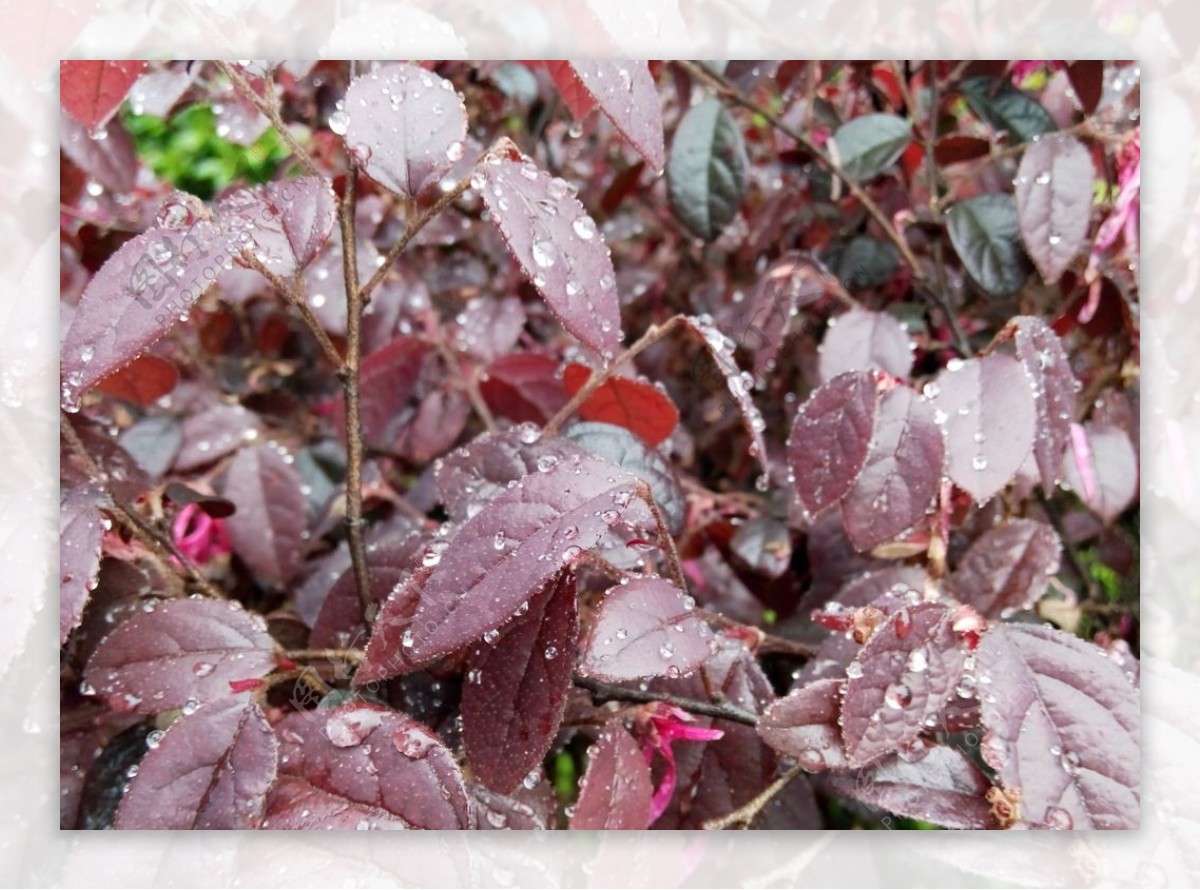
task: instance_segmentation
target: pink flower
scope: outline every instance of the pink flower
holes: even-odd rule
[[[675,790],[677,775],[675,756],[671,744],[677,740],[706,741],[722,738],[723,730],[691,726],[696,718],[676,706],[658,703],[649,718],[648,731],[642,742],[642,749],[647,765],[651,764],[657,751],[664,758],[666,766],[660,783],[653,796],[649,824],[653,824],[667,808]]]
[[[1020,60],[1013,63],[1011,71],[1011,78],[1014,85],[1020,86],[1027,77],[1044,69],[1051,72],[1066,68],[1065,62],[1061,60]]]
[[[1099,271],[1102,256],[1116,241],[1119,235],[1124,235],[1124,244],[1131,257],[1135,260],[1139,250],[1139,237],[1138,218],[1140,206],[1140,128],[1134,132],[1133,138],[1122,148],[1117,160],[1118,192],[1112,211],[1100,226],[1089,257],[1085,278],[1090,284],[1089,297],[1079,314],[1079,321],[1086,324],[1094,315],[1099,303],[1101,288],[1101,278]]]
[[[175,543],[181,552],[195,563],[202,564],[215,557],[229,553],[231,549],[229,537],[222,521],[211,517],[201,509],[198,504],[192,503],[185,506],[177,513],[172,525],[172,532]]]

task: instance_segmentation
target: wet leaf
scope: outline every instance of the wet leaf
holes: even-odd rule
[[[364,443],[386,451],[394,451],[405,427],[414,419],[410,404],[420,378],[426,356],[433,350],[430,344],[414,336],[400,336],[362,359],[359,379],[361,423]],[[343,438],[345,427],[344,400],[338,397],[331,413],[331,422]]]
[[[157,400],[173,391],[179,380],[178,370],[172,362],[155,355],[147,354],[136,358],[129,364],[99,381],[98,388],[105,394],[126,400],[138,406],[147,407],[153,405]]]
[[[1068,357],[1058,336],[1039,318],[1019,315],[1013,322],[1016,330],[1015,343],[1017,355],[1031,383],[1037,415],[1037,432],[1033,445],[1033,451],[1045,490],[1052,491],[1060,478],[1063,462],[1063,455],[1069,441],[1077,384]]]
[[[479,644],[468,658],[462,697],[463,736],[468,756],[478,778],[495,791],[506,793],[513,791],[539,766],[559,731],[571,681],[577,628],[574,576],[564,571],[531,601],[529,612],[515,623],[495,644]]]
[[[849,493],[866,463],[872,439],[879,398],[875,376],[867,372],[849,372],[833,378],[814,391],[797,413],[788,441],[789,467],[797,493],[804,507],[811,513],[816,514],[838,502]]]
[[[1040,598],[1050,580],[1058,571],[1061,554],[1061,541],[1052,526],[1030,519],[1015,519],[1004,525],[988,530],[974,542],[951,577],[950,583],[954,596],[986,617],[1005,617],[1013,611],[1029,608]]]
[[[114,711],[158,714],[177,709],[188,709],[231,697],[229,682],[263,677],[275,667],[276,648],[261,617],[229,602],[192,598],[163,602],[151,611],[133,615],[106,636],[88,662],[84,678]]]
[[[610,723],[600,733],[595,743],[589,748],[587,768],[580,789],[580,794],[570,821],[570,829],[639,830],[647,827],[650,813],[652,788],[649,768],[636,742],[619,723]]]
[[[1030,453],[1037,430],[1037,412],[1028,377],[1016,359],[1001,353],[994,353],[983,357],[950,364],[936,379],[933,404],[946,435],[948,475],[979,504],[994,496],[1012,480]]]
[[[489,366],[480,381],[480,392],[491,410],[497,414],[519,423],[533,423],[540,426],[550,419],[566,402],[568,398],[559,375],[559,362],[549,356],[529,353],[515,353],[499,358]]]
[[[1006,81],[987,76],[975,76],[964,80],[958,85],[970,108],[978,117],[995,129],[1007,132],[1014,143],[1027,142],[1042,134],[1054,132],[1057,127],[1047,111],[1034,99]]]
[[[1088,151],[1075,137],[1055,135],[1037,140],[1026,148],[1017,171],[1015,194],[1019,227],[1026,248],[1047,284],[1055,283],[1086,245],[1093,198],[1093,163]]]
[[[908,122],[899,116],[887,114],[869,114],[850,119],[837,129],[833,137],[837,150],[837,157],[842,168],[851,178],[859,181],[869,179],[879,174],[896,162],[912,140],[912,131]]]
[[[981,195],[958,202],[947,211],[947,228],[952,243],[964,267],[980,288],[990,295],[998,297],[1014,294],[1022,287],[1028,275],[1028,263],[1021,249],[1016,208],[1012,196],[996,193]]]
[[[516,343],[526,322],[526,315],[522,302],[517,297],[506,297],[499,299],[484,297],[475,297],[468,302],[460,318],[458,342],[465,351],[481,361],[491,362],[509,354]]]
[[[222,200],[216,208],[227,231],[248,236],[247,246],[268,269],[285,278],[293,276],[307,266],[316,256],[331,235],[336,215],[336,199],[329,181],[315,176],[305,176],[270,183],[258,188],[240,190]]]
[[[174,468],[181,473],[191,471],[231,454],[245,443],[255,441],[264,430],[258,415],[237,404],[217,403],[185,416],[181,424],[182,444],[174,463]]]
[[[484,183],[480,194],[514,257],[565,328],[586,346],[608,360],[617,353],[622,339],[620,312],[613,265],[608,248],[596,224],[566,182],[541,170],[528,157],[515,160],[493,156],[482,167]]]
[[[730,542],[730,549],[750,568],[770,578],[779,578],[789,569],[792,555],[791,533],[786,524],[773,518],[759,516],[752,518],[739,525]]]
[[[839,677],[811,682],[772,703],[763,714],[756,728],[764,742],[783,755],[793,758],[808,772],[848,769],[849,764],[842,741],[839,719],[846,681]]]
[[[691,673],[710,655],[715,644],[711,630],[696,613],[692,599],[670,581],[656,577],[636,579],[610,588],[600,605],[583,648],[585,653],[580,666],[581,673],[609,681],[624,681],[663,676],[675,677]]]
[[[902,379],[907,377],[913,365],[913,352],[909,336],[899,322],[889,314],[857,309],[853,309],[835,319],[831,319],[820,349],[820,373],[822,381],[828,381],[844,372],[877,368]]]
[[[613,424],[635,433],[649,446],[655,447],[672,434],[679,420],[679,413],[673,402],[665,393],[648,382],[626,377],[614,376],[598,387],[579,408],[578,414],[585,420]],[[593,370],[576,362],[566,366],[562,375],[567,396],[574,396],[587,382]]]
[[[270,795],[264,829],[465,829],[471,827],[470,808],[460,771],[451,753],[430,730],[405,715],[377,705],[347,701],[330,708],[291,714],[275,727],[280,741],[280,781]]]
[[[709,98],[690,108],[676,128],[666,169],[670,202],[675,214],[693,234],[706,240],[714,240],[738,212],[746,186],[748,160],[742,134],[737,124],[718,99]]]
[[[258,829],[263,816],[267,794],[276,779],[278,746],[272,728],[258,705],[244,696],[208,705],[175,721],[166,731],[150,735],[150,746],[122,799],[113,828],[169,830],[190,829]]]
[[[100,130],[119,107],[147,65],[145,60],[62,60],[60,67],[60,97],[63,108],[76,120],[93,131]]]
[[[1036,827],[1087,829],[1136,829],[1139,823],[1140,713],[1138,690],[1118,665],[1095,646],[1049,627],[1007,623],[993,628],[984,636],[977,653],[979,679],[986,677],[1003,687],[982,698],[983,754],[1005,788],[1020,789],[1022,821]]]
[[[609,118],[617,129],[650,165],[655,172],[662,171],[664,164],[664,138],[659,93],[645,61],[625,60],[571,60],[569,64],[575,75],[603,113]],[[555,76],[556,84],[561,76]]]
[[[848,668],[842,711],[842,734],[850,766],[867,766],[915,740],[925,728],[925,721],[935,717],[953,694],[964,669],[965,653],[960,647],[958,635],[951,628],[951,613],[942,605],[927,603],[901,609],[878,627]]]
[[[264,583],[283,587],[295,576],[304,557],[308,507],[301,480],[293,466],[278,449],[261,443],[241,450],[228,469],[222,494],[237,506],[237,512],[225,522],[234,551]]]
[[[1100,423],[1090,422],[1081,425],[1073,425],[1070,443],[1063,460],[1062,476],[1065,484],[1080,497],[1082,501],[1106,522],[1113,522],[1137,499],[1139,472],[1137,454],[1127,432],[1121,428]]]
[[[64,644],[73,629],[79,625],[86,605],[97,581],[101,554],[101,542],[105,529],[105,520],[100,509],[108,500],[99,489],[91,484],[67,492],[60,505],[60,645]]]
[[[892,539],[909,529],[924,517],[939,489],[945,458],[945,443],[931,405],[906,388],[899,387],[886,393],[880,401],[875,422],[875,432],[864,467],[842,503],[843,522],[849,538],[858,550],[867,550]]]
[[[467,127],[467,116],[463,101],[450,82],[417,66],[405,63],[392,63],[380,67],[355,79],[345,93],[344,106],[330,117],[330,129],[342,135],[346,146],[367,174],[386,187],[403,195],[414,196],[446,173],[461,156]]]

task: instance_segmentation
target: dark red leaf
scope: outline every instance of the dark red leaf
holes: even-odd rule
[[[987,156],[990,151],[990,144],[988,140],[975,137],[956,135],[948,135],[938,140],[934,148],[934,156],[936,163],[943,166],[972,160]]]
[[[979,682],[995,689],[982,697],[983,755],[1006,789],[1021,791],[1021,821],[1034,827],[1077,829],[1136,829],[1139,823],[1140,713],[1138,690],[1119,665],[1097,647],[1050,627],[1007,623],[993,628],[984,636],[977,653]]]
[[[187,314],[194,302],[211,286],[226,263],[230,262],[230,253],[221,230],[212,222],[201,218],[188,228],[155,227],[126,242],[104,265],[85,288],[61,349],[62,403],[68,409],[73,409],[81,395],[99,380],[136,358]]]
[[[481,644],[468,657],[461,705],[463,737],[468,757],[476,774],[489,788],[502,793],[512,792],[541,763],[559,730],[571,682],[577,627],[574,576],[564,571],[530,602],[530,611],[516,622],[495,644]]]
[[[1070,435],[1071,422],[1074,410],[1077,384],[1069,360],[1058,335],[1039,318],[1028,316],[1019,316],[1010,323],[1015,327],[1015,344],[1017,355],[1031,383],[1037,416],[1037,431],[1033,445],[1033,451],[1045,490],[1052,491],[1060,477],[1064,454]]]
[[[615,356],[622,339],[620,312],[613,265],[605,240],[568,183],[541,170],[529,159],[514,160],[493,155],[482,166],[481,196],[514,257],[565,328],[581,342],[607,360]]]
[[[100,391],[143,407],[151,406],[161,397],[173,391],[179,380],[178,370],[172,362],[159,356],[147,354],[136,358],[129,364],[99,381],[98,386]]]
[[[546,60],[541,63],[550,75],[560,96],[576,121],[583,121],[596,107],[595,100],[575,72],[570,62],[563,60]]]
[[[798,496],[806,509],[814,515],[836,503],[848,494],[865,466],[872,439],[879,398],[875,376],[869,372],[850,372],[834,377],[815,391],[797,413],[787,444],[790,470]]]
[[[903,608],[881,624],[847,669],[847,682],[843,701],[842,732],[850,766],[865,766],[913,742],[924,729],[926,720],[936,716],[954,692],[964,669],[965,653],[953,628],[951,612],[942,605],[928,603]]]
[[[411,197],[442,176],[462,157],[467,126],[466,110],[462,99],[449,81],[414,65],[403,63],[387,64],[355,79],[346,92],[344,106],[332,115],[329,122],[334,132],[342,134],[346,145],[368,175],[393,191]]]
[[[663,676],[676,677],[690,674],[716,649],[713,634],[703,619],[696,614],[692,598],[670,582],[659,577],[634,579],[612,587],[601,602],[586,641],[580,670],[583,674],[613,681],[624,681]]]
[[[443,453],[453,445],[463,430],[470,416],[471,408],[467,398],[459,392],[440,388],[432,391],[423,398],[411,422],[403,430],[395,447],[396,451],[415,463],[424,463]]]
[[[438,566],[421,592],[420,604],[412,622],[411,657],[425,661],[447,653],[501,626],[563,566],[573,563],[617,521],[633,500],[638,481],[613,465],[590,457],[572,456],[564,460],[539,458],[538,471],[517,482],[516,486],[489,502],[478,514],[466,521],[450,541],[431,551],[424,562]]]
[[[527,353],[516,353],[499,358],[488,367],[486,374],[480,378],[480,390],[491,411],[519,423],[544,424],[568,399],[558,372],[559,362],[549,356]]]
[[[1086,505],[1107,522],[1112,522],[1137,499],[1139,474],[1137,454],[1126,431],[1120,428],[1092,422],[1073,426],[1069,446],[1063,460],[1062,473],[1064,484],[1074,491]]]
[[[430,730],[405,715],[380,706],[358,702],[346,702],[331,708],[291,714],[275,727],[280,740],[280,782],[269,797],[264,829],[470,829],[470,807],[460,771],[451,753]]]
[[[757,730],[762,739],[775,750],[794,759],[808,772],[848,769],[849,764],[842,740],[839,719],[846,680],[838,678],[818,680],[793,691],[768,707],[758,722]]]
[[[336,214],[336,200],[329,181],[315,176],[306,176],[269,183],[259,188],[238,190],[216,205],[225,229],[235,236],[244,234],[249,240],[246,245],[267,268],[284,278],[291,277],[306,267],[316,256],[331,234]]]
[[[1048,285],[1055,283],[1086,246],[1092,206],[1094,169],[1090,153],[1079,141],[1070,136],[1051,134],[1033,142],[1025,149],[1017,173],[1015,193],[1020,231],[1027,250]]]
[[[1055,530],[1044,523],[1029,519],[1015,519],[1005,525],[989,530],[974,542],[951,577],[950,584],[955,596],[981,614],[990,617],[1006,617],[1014,611],[1030,607],[1040,598],[1050,580],[1058,571],[1062,545]]]
[[[60,645],[64,644],[73,629],[79,625],[84,609],[97,582],[101,555],[101,543],[105,530],[106,520],[99,509],[107,500],[100,489],[93,485],[86,485],[66,493],[60,506]]]
[[[1067,69],[1067,75],[1085,113],[1090,114],[1096,109],[1103,94],[1105,64],[1103,60],[1079,60],[1071,63]]]
[[[265,676],[276,664],[276,647],[261,617],[230,602],[192,598],[164,602],[123,622],[103,640],[86,666],[85,681],[117,711],[158,714],[177,709],[192,710],[203,704],[229,698],[229,682]]]
[[[419,604],[422,589],[433,572],[433,566],[420,566],[394,585],[378,613],[369,638],[364,656],[353,678],[354,685],[359,686],[380,681],[411,671],[418,663],[411,655],[413,635],[412,623]],[[351,606],[344,598],[340,611],[348,612]]]
[[[679,420],[678,410],[668,396],[652,384],[631,378],[614,376],[601,385],[579,408],[579,415],[587,420],[612,424],[631,430],[653,448],[672,434]],[[587,366],[572,362],[565,367],[562,378],[567,395],[573,397],[587,382],[592,372]]]
[[[176,830],[181,829],[254,829],[261,826],[267,794],[276,779],[278,743],[270,725],[258,704],[246,696],[224,702],[215,702],[179,719],[164,732],[158,730],[149,736],[148,749],[120,802],[114,829]]]
[[[135,187],[139,163],[132,139],[119,120],[110,121],[106,126],[107,136],[104,140],[93,139],[85,127],[65,113],[60,116],[60,143],[63,153],[83,171],[106,188],[118,195],[122,195],[132,191]]]
[[[1030,381],[1018,362],[1008,355],[993,353],[977,359],[954,361],[938,376],[929,393],[946,436],[947,472],[951,479],[979,503],[988,500],[1012,480],[1029,454],[1037,429],[1037,413]]]
[[[647,827],[651,808],[652,788],[649,768],[636,742],[619,723],[611,723],[600,732],[595,744],[588,750],[588,763],[570,825],[570,829],[639,830]]]
[[[627,60],[571,60],[569,64],[580,82],[621,134],[634,146],[656,173],[664,168],[665,153],[660,95],[645,61]],[[576,97],[574,106],[568,102],[575,117],[576,106],[581,104]],[[556,73],[555,80],[561,90],[562,76]]]
[[[832,319],[821,345],[819,367],[822,381],[829,381],[844,372],[877,368],[902,379],[907,377],[913,365],[912,343],[909,336],[899,322],[890,314],[853,309],[843,315]]]
[[[237,512],[225,522],[234,551],[265,584],[283,587],[294,577],[304,556],[308,506],[301,480],[290,459],[275,446],[260,444],[243,449],[228,468],[222,494],[237,505]]]
[[[133,85],[147,65],[145,60],[62,60],[60,70],[60,96],[63,108],[77,121],[92,130],[100,130],[121,104]]]
[[[927,746],[919,741],[916,750],[901,756],[894,756],[873,767],[864,769],[851,776],[833,777],[833,785],[849,797],[901,816],[931,822],[946,828],[983,830],[997,827],[986,794],[992,786],[980,769],[959,750],[945,745]]]
[[[555,798],[552,790],[544,782],[532,789],[526,788],[523,784],[510,795],[501,795],[481,785],[474,783],[467,785],[477,830],[547,830],[555,827]]]
[[[868,550],[896,537],[909,529],[924,517],[940,486],[945,456],[943,433],[928,402],[902,386],[885,393],[878,407],[874,435],[864,468],[842,504],[843,519],[848,536],[858,550]]]
[[[404,429],[414,418],[409,405],[420,377],[425,358],[432,349],[429,343],[416,337],[402,335],[363,359],[360,370],[360,409],[364,443],[388,451],[393,451]],[[345,421],[344,402],[338,397],[330,420],[344,438]]]

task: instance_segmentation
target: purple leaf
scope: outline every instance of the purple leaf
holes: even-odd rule
[[[783,348],[791,321],[800,309],[820,299],[824,294],[830,274],[815,258],[796,251],[789,251],[769,266],[750,293],[734,323],[741,333],[727,325],[725,329],[734,330],[735,339],[742,340],[742,346],[754,351],[754,373],[756,378],[763,379],[776,367],[778,353]],[[749,343],[752,334],[757,342]]]
[[[60,116],[60,144],[64,154],[89,176],[119,196],[131,192],[137,183],[138,160],[131,137],[119,121],[113,121],[106,127],[108,134],[104,140],[97,141],[89,135],[86,128],[65,113]]]
[[[773,579],[781,578],[790,567],[792,554],[791,532],[784,522],[766,517],[760,516],[751,518],[739,525],[730,542],[730,550],[753,570]]]
[[[1014,611],[1029,608],[1040,598],[1051,578],[1057,573],[1062,549],[1060,539],[1052,527],[1032,519],[1016,519],[1004,525],[989,530],[974,542],[950,578],[950,586],[956,598],[988,617],[1005,617]]]
[[[278,745],[271,727],[259,705],[245,696],[204,706],[195,712],[181,717],[165,731],[152,732],[148,740],[148,750],[121,801],[114,825],[115,829],[254,829],[260,827],[267,795],[276,778]]]
[[[571,682],[575,642],[578,634],[574,576],[564,571],[531,602],[528,614],[517,621],[495,644],[481,644],[469,655],[462,696],[463,738],[470,763],[479,779],[492,789],[502,793],[511,792],[541,763],[559,730]]]
[[[1030,143],[1026,148],[1017,171],[1015,194],[1019,227],[1024,244],[1047,284],[1054,284],[1085,247],[1093,202],[1093,164],[1089,151],[1076,139],[1068,135],[1050,134]]]
[[[562,460],[541,459],[535,472],[486,505],[476,516],[464,523],[451,541],[442,543],[441,552],[431,550],[425,561],[438,566],[421,592],[420,605],[412,621],[411,657],[425,661],[452,651],[502,625],[563,566],[572,564],[616,522],[633,501],[639,482],[610,463],[587,457],[574,456]]]
[[[905,817],[936,823],[944,828],[983,830],[996,827],[986,795],[991,786],[985,775],[959,750],[941,744],[927,749],[922,742],[920,751],[902,756],[894,756],[873,767],[864,769],[852,776],[835,776],[831,782],[840,792],[869,805]]]
[[[346,702],[332,708],[291,714],[275,727],[280,740],[281,780],[269,799],[267,817],[261,827],[268,829],[465,829],[470,827],[470,807],[460,772],[452,754],[430,730],[405,715],[373,704]]]
[[[345,144],[368,175],[388,188],[403,195],[415,196],[426,186],[442,176],[462,155],[467,126],[466,110],[462,99],[449,81],[411,64],[397,63],[386,65],[357,78],[350,84],[344,99],[344,108],[334,112],[329,121],[330,128],[343,136]]]
[[[767,470],[767,453],[763,432],[767,426],[763,417],[753,400],[754,378],[747,372],[741,371],[734,358],[736,345],[732,339],[722,333],[707,316],[677,316],[684,324],[701,338],[725,380],[729,392],[741,414],[744,426],[750,438],[749,453]],[[768,481],[765,473],[760,479],[760,484]]]
[[[901,601],[912,597],[915,591],[918,603],[929,585],[929,578],[925,570],[917,566],[893,565],[885,568],[870,570],[848,580],[835,595],[834,600],[845,607],[857,608],[886,601],[896,597]],[[889,613],[895,610],[889,606],[884,611]]]
[[[1085,504],[1107,522],[1113,522],[1138,496],[1138,464],[1137,455],[1127,432],[1121,428],[1093,422],[1081,425],[1072,425],[1070,443],[1062,463],[1062,474],[1065,484],[1078,495]]]
[[[660,96],[646,62],[626,60],[571,60],[569,64],[582,84],[595,100],[602,112],[610,119],[617,129],[637,150],[656,173],[662,171],[665,160],[665,150]]]
[[[205,703],[231,697],[230,682],[259,678],[270,672],[276,665],[276,647],[261,617],[230,602],[192,598],[163,602],[151,611],[136,614],[122,623],[102,641],[86,665],[85,680],[115,711],[157,714],[179,709],[192,709]]]
[[[777,752],[793,758],[808,772],[848,769],[849,764],[842,741],[839,718],[846,680],[833,678],[818,680],[795,690],[785,697],[777,700],[764,712],[757,725],[757,730],[761,738]]]
[[[787,444],[790,469],[798,496],[806,509],[814,515],[836,503],[848,494],[865,465],[872,439],[879,396],[874,375],[869,372],[852,372],[836,376],[817,389],[797,412]]]
[[[216,209],[226,230],[234,234],[246,233],[252,244],[247,246],[267,268],[284,278],[292,277],[311,262],[331,235],[336,215],[336,199],[329,181],[312,175],[269,183],[259,188],[238,190],[221,201]]]
[[[60,645],[64,644],[73,629],[79,625],[84,609],[97,582],[101,555],[101,543],[105,530],[105,519],[99,510],[107,499],[96,486],[88,485],[70,491],[62,501],[60,512]]]
[[[460,325],[457,335],[457,343],[460,348],[481,361],[489,363],[509,353],[516,344],[526,322],[526,314],[520,298],[510,296],[505,298],[476,297],[469,300],[460,317]]]
[[[927,603],[901,609],[879,626],[847,669],[847,682],[843,701],[842,732],[850,766],[866,766],[911,743],[923,731],[926,720],[937,715],[946,701],[952,696],[964,669],[965,655],[951,626],[951,613],[942,605]]]
[[[181,423],[182,444],[174,462],[174,468],[181,472],[189,472],[211,463],[232,453],[245,443],[255,441],[264,429],[258,415],[237,404],[216,403],[211,406],[187,415]]]
[[[555,827],[555,799],[552,789],[544,782],[530,790],[521,784],[511,795],[501,795],[477,783],[468,784],[468,789],[477,830],[547,830]]]
[[[552,437],[543,437],[534,424],[523,424],[508,432],[484,434],[448,455],[436,465],[437,484],[448,514],[453,521],[461,522],[475,515],[485,504],[506,491],[510,482],[516,482],[537,470],[539,460],[558,461],[584,452],[569,441]]]
[[[678,677],[689,674],[711,655],[715,645],[713,634],[706,624],[694,611],[694,601],[674,584],[662,578],[649,577],[636,579],[612,587],[603,599],[588,636],[580,669],[582,674],[612,681],[623,681],[662,676]]]
[[[1032,448],[1046,490],[1051,491],[1060,478],[1062,458],[1070,436],[1070,427],[1075,405],[1077,384],[1067,355],[1057,334],[1038,317],[1020,316],[1013,320],[1017,356],[1032,384],[1037,417],[1037,432]]]
[[[236,553],[264,583],[282,587],[294,577],[303,560],[307,527],[307,500],[302,491],[302,481],[289,460],[277,448],[261,443],[242,450],[231,464],[225,479],[223,495],[237,505],[237,512],[226,521],[232,545]]]
[[[102,378],[136,358],[180,320],[232,259],[224,234],[211,220],[198,219],[190,227],[155,227],[127,241],[105,263],[85,288],[61,349],[62,403],[69,410],[76,408],[80,396]]]
[[[413,669],[418,663],[411,656],[413,638],[412,623],[419,604],[422,588],[434,571],[431,566],[421,566],[392,588],[377,617],[362,660],[353,678],[354,685],[358,686],[387,679]]]
[[[982,746],[984,757],[1006,789],[1022,791],[1020,810],[1024,821],[1036,827],[1087,829],[1136,829],[1139,821],[1140,715],[1138,690],[1117,664],[1105,656],[1104,651],[1069,634],[1045,626],[1002,624],[993,628],[984,636],[977,653],[979,682],[990,680],[995,692],[982,697],[982,723],[987,731]]]
[[[511,159],[492,155],[481,167],[480,194],[514,257],[565,328],[581,342],[607,360],[612,358],[620,347],[622,338],[620,309],[612,260],[603,236],[567,182],[543,172],[529,158]]]
[[[635,739],[617,722],[608,724],[588,751],[588,763],[570,825],[572,830],[641,830],[647,827],[651,808],[652,790],[649,768]]]
[[[883,395],[877,411],[874,434],[865,466],[842,504],[843,520],[848,537],[859,551],[867,550],[886,542],[908,530],[924,517],[940,486],[945,456],[945,444],[941,427],[936,423],[932,406],[905,387],[898,387]]]
[[[910,337],[898,321],[890,314],[855,308],[840,316],[831,319],[820,348],[819,371],[822,381],[829,381],[844,372],[877,368],[902,379],[907,378],[914,362]]]
[[[124,503],[134,503],[151,487],[152,483],[136,460],[118,443],[106,426],[81,415],[70,418],[70,424],[88,453],[101,471],[104,491]],[[87,469],[60,432],[60,475],[63,485],[68,487],[94,484]]]
[[[433,347],[416,337],[400,336],[363,359],[360,370],[360,411],[364,443],[388,451],[393,450],[413,416],[409,404],[419,382],[425,359]],[[345,421],[344,401],[340,398],[335,402],[330,421],[344,439]]]
[[[947,447],[947,470],[951,479],[979,503],[986,501],[1001,490],[1017,473],[1033,446],[1037,422],[1036,409],[1029,379],[1016,360],[1000,352],[977,359],[952,363],[936,378],[933,402],[946,433]]]

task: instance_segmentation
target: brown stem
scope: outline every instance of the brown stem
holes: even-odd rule
[[[166,538],[143,520],[130,508],[119,501],[103,482],[105,475],[90,454],[74,429],[69,416],[64,412],[60,412],[62,433],[72,451],[80,460],[89,479],[107,492],[112,502],[111,512],[118,521],[165,565],[170,567],[188,584],[198,589],[207,596],[218,599],[225,598],[223,592],[204,576],[190,559],[180,552],[172,540]]]
[[[660,546],[667,557],[669,574],[680,590],[686,593],[688,588],[675,542],[667,526],[665,519],[657,503],[649,486],[644,483],[639,483],[637,487],[637,494],[647,505],[655,521]]]
[[[357,649],[301,649],[287,651],[286,655],[289,659],[296,660],[325,659],[323,660],[360,662],[365,654],[363,650]]]
[[[757,627],[739,622],[721,613],[701,608],[695,610],[697,615],[712,624],[744,634],[748,633],[753,634],[756,639],[754,646],[755,651],[765,654],[784,654],[804,658],[813,658],[817,651],[815,647],[805,643],[770,634]]]
[[[748,829],[760,812],[783,790],[796,778],[804,772],[801,766],[797,765],[790,768],[765,789],[746,804],[723,817],[706,821],[703,825],[704,830],[723,830],[737,824],[744,829]]]
[[[693,714],[712,717],[755,727],[759,718],[753,713],[726,702],[706,702],[673,695],[668,693],[628,688],[606,683],[587,677],[576,676],[572,679],[575,685],[592,693],[594,698],[601,701],[621,701],[641,703],[662,702],[673,705]]]
[[[550,435],[557,433],[559,429],[597,389],[613,376],[618,369],[673,330],[683,319],[679,316],[675,316],[661,325],[652,325],[641,338],[613,360],[608,366],[600,370],[593,370],[588,380],[581,388],[546,424],[543,429],[543,434]]]
[[[364,296],[359,286],[355,229],[357,166],[352,156],[349,160],[344,195],[339,207],[339,219],[342,241],[344,287],[347,301],[347,322],[346,353],[340,375],[344,393],[347,451],[346,496],[346,529],[356,587],[364,622],[369,629],[373,616],[374,604],[370,588],[365,548],[362,491],[363,445],[359,391],[359,377],[361,354],[361,337]]]
[[[216,65],[231,82],[269,121],[273,127],[287,145],[298,162],[312,175],[322,177],[323,175],[305,148],[299,144],[282,118],[275,102],[273,92],[271,101],[266,100],[255,91],[249,82],[234,66],[224,61],[215,61]],[[273,89],[273,83],[267,82],[268,93]]]
[[[291,284],[272,271],[250,250],[244,250],[241,256],[245,263],[268,280],[285,299],[288,303],[295,307],[332,365],[338,371],[342,370],[343,359],[314,314],[303,294],[297,292]]]

